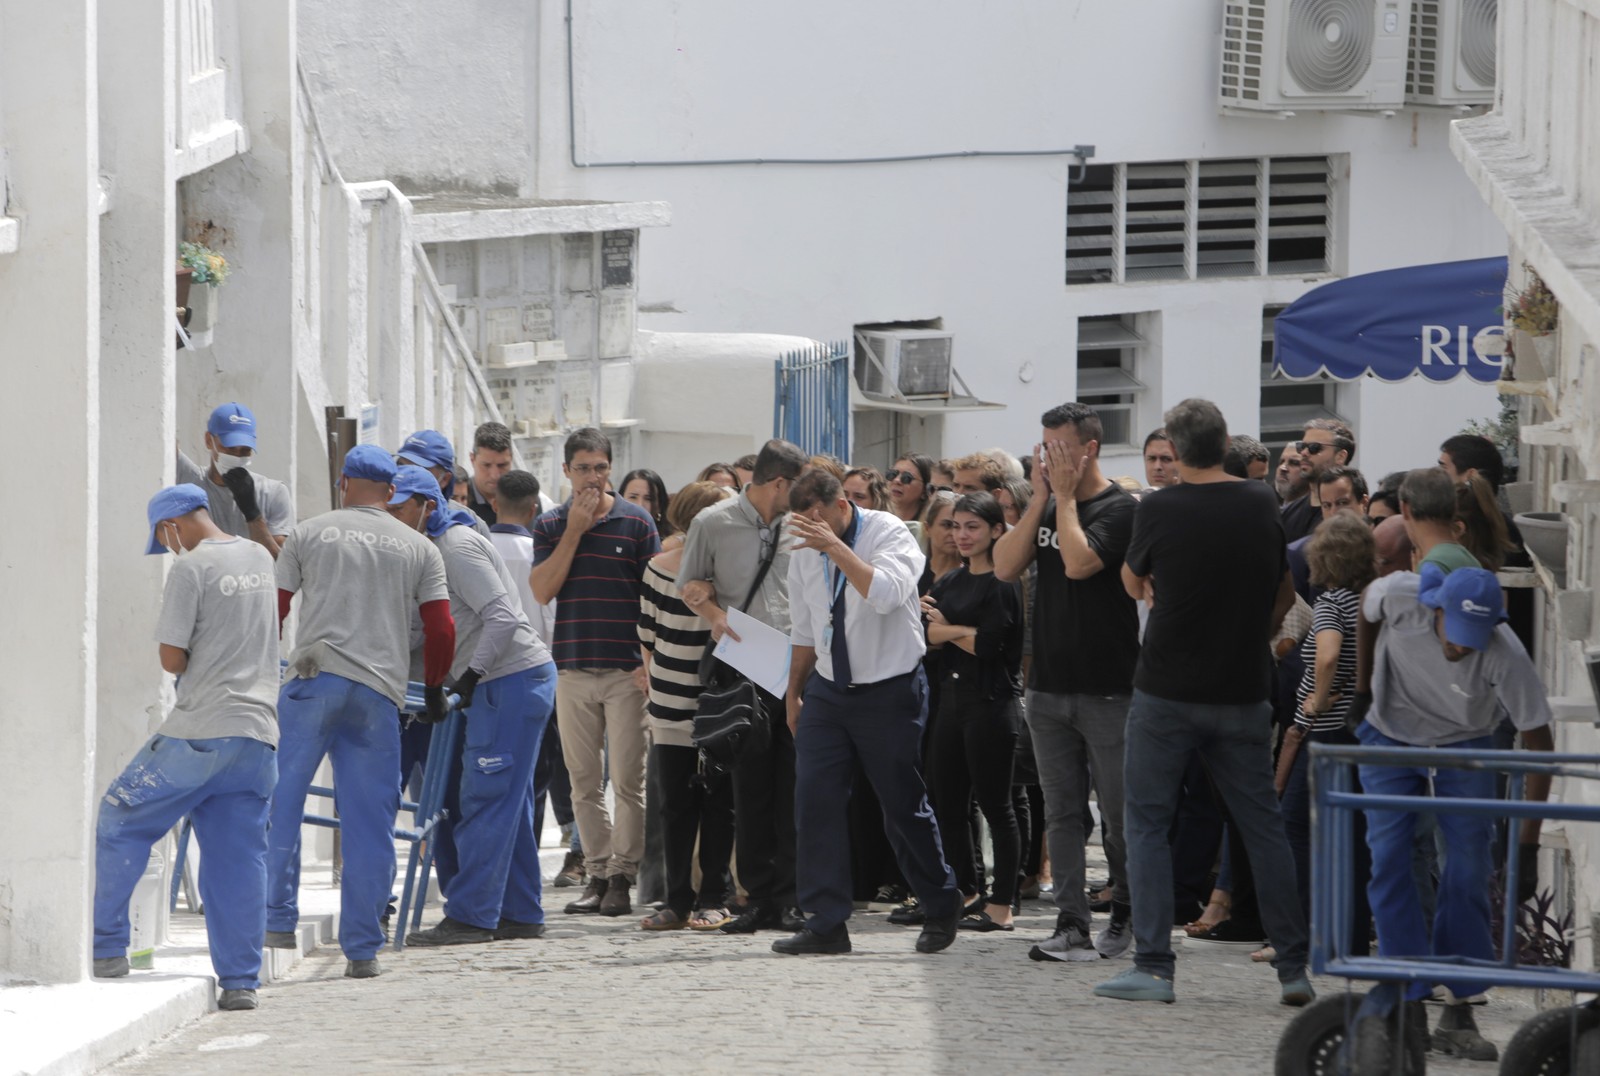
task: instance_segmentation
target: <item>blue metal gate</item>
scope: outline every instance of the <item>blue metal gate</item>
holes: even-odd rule
[[[791,441],[809,454],[829,454],[843,461],[849,461],[850,400],[849,395],[849,342],[836,341],[788,353],[775,361],[774,436]]]

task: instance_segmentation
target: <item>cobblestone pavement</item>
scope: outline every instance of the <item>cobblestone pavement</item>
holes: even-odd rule
[[[443,1073],[606,1072],[618,1073],[867,1071],[874,1073],[1030,1072],[1116,1074],[1270,1074],[1278,1037],[1293,1011],[1278,1005],[1275,975],[1242,952],[1180,948],[1176,1006],[1093,999],[1091,987],[1126,966],[1126,960],[1079,964],[1029,962],[1026,951],[1052,929],[1051,908],[1029,901],[1015,934],[962,935],[950,951],[929,957],[913,952],[915,929],[890,926],[883,915],[856,914],[849,956],[794,958],[770,954],[771,931],[748,937],[640,932],[636,920],[553,915],[546,939],[382,955],[384,974],[376,980],[343,979],[344,961],[335,948],[313,953],[285,981],[263,989],[257,1012],[214,1014],[113,1068],[115,1073],[253,1074],[438,1072]],[[1476,1010],[1485,1033],[1501,1045],[1531,1012],[1526,995],[1510,994]],[[1430,1057],[1429,1073],[1489,1075],[1497,1066]],[[1322,993],[1344,988],[1341,979],[1316,982]]]

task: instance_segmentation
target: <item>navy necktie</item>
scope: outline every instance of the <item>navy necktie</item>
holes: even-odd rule
[[[849,588],[848,583],[836,590],[831,612],[832,623],[831,654],[835,684],[839,686],[849,686],[852,682],[851,666],[848,648],[845,617],[846,593]]]

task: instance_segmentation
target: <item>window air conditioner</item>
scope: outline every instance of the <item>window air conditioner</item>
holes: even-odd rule
[[[932,330],[862,330],[857,333],[857,350],[854,361],[856,382],[864,394],[884,397],[901,396],[909,399],[928,398],[948,398],[951,394],[953,333]]]
[[[1496,72],[1496,31],[1498,0],[1412,0],[1411,27],[1405,96],[1408,104],[1457,108],[1493,104]]]
[[[1403,107],[1412,0],[1225,0],[1218,104],[1224,112],[1391,111]]]

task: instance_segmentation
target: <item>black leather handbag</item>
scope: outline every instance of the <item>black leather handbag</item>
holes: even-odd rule
[[[691,738],[698,749],[702,772],[712,775],[730,772],[743,752],[752,745],[763,746],[770,740],[772,717],[766,711],[756,687],[751,681],[714,657],[715,643],[710,643],[701,658],[700,677],[704,686],[692,724]],[[781,523],[759,565],[758,572],[740,611],[745,612],[758,592],[772,564],[781,535]]]

